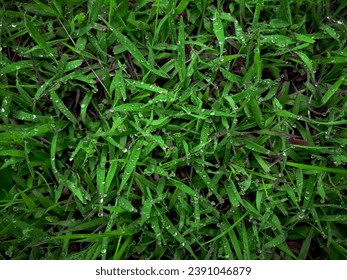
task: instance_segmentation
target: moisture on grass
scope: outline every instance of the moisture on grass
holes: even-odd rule
[[[0,8],[0,259],[250,259],[347,259],[347,253],[347,100],[346,96],[347,84],[347,2],[343,0],[310,1],[288,0],[190,1],[182,0],[95,0],[3,1]]]

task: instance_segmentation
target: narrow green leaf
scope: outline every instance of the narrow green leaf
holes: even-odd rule
[[[261,10],[263,9],[264,1],[265,0],[258,0],[257,3],[254,15],[253,16],[253,21],[252,26],[255,27],[258,23],[260,15]]]
[[[303,243],[299,254],[299,259],[302,260],[306,260],[309,252],[310,247],[314,232],[315,228],[312,226]]]
[[[335,29],[330,26],[326,24],[321,24],[320,27],[320,29],[324,31],[324,32],[328,34],[334,39],[338,41],[340,40],[338,35]]]
[[[224,200],[223,199],[219,193],[216,185],[213,181],[209,176],[207,172],[200,166],[195,166],[195,169],[198,174],[207,187],[208,187],[217,198],[220,201]]]
[[[185,82],[187,72],[186,68],[186,64],[185,45],[185,37],[184,22],[182,16],[180,19],[178,36],[177,41],[177,69],[179,77],[180,82],[183,84],[184,80]]]
[[[318,172],[323,172],[340,174],[347,175],[347,171],[346,169],[338,168],[333,168],[320,166],[316,166],[303,164],[286,161],[286,165],[294,167],[301,169],[310,170],[314,170]]]
[[[211,124],[209,122],[205,121],[203,124],[201,131],[200,139],[200,143],[203,144],[207,143],[209,135],[210,128]]]
[[[116,160],[111,160],[110,162],[110,166],[107,173],[104,189],[104,193],[107,194],[110,188],[112,182],[115,176],[117,169],[118,165]]]
[[[303,52],[299,52],[297,51],[296,53],[301,59],[304,63],[311,74],[312,76],[314,72],[314,71],[312,62],[310,58],[304,53]]]
[[[246,213],[243,215],[229,227],[227,229],[223,230],[223,232],[217,236],[206,242],[201,245],[203,245],[207,244],[219,239],[220,238],[226,234],[231,230],[237,226],[237,225],[248,215],[250,214]]]
[[[248,231],[245,224],[245,221],[242,221],[242,236],[243,254],[243,259],[247,260],[251,260],[251,254],[249,240]]]
[[[264,44],[268,43],[273,44],[280,47],[285,47],[289,45],[294,44],[295,42],[292,38],[282,35],[264,35],[262,36],[261,37],[261,44]]]
[[[155,92],[161,94],[167,94],[168,92],[167,90],[157,86],[153,85],[138,81],[130,80],[126,80],[128,84],[136,87],[142,89],[149,90],[147,91]]]
[[[65,105],[63,102],[56,93],[55,91],[51,91],[50,94],[51,99],[53,103],[59,111],[63,114],[72,122],[76,124],[78,123],[78,121],[74,115],[72,113]]]
[[[263,248],[268,249],[276,247],[281,244],[286,241],[287,235],[285,234],[280,234],[276,236],[276,237],[272,239],[263,246],[265,247]]]
[[[88,200],[90,200],[90,197],[88,193],[73,182],[69,180],[64,180],[65,185],[69,188],[72,193],[83,203],[84,203]]]
[[[257,152],[254,152],[252,153],[255,158],[263,170],[267,173],[271,172],[270,171],[270,169],[268,165],[264,160]]]
[[[260,190],[256,192],[256,206],[259,211],[261,208],[261,207],[263,200],[263,191]]]
[[[254,50],[254,64],[255,74],[258,81],[262,78],[262,63],[260,53],[260,48],[258,44],[257,46]]]
[[[181,182],[175,179],[169,178],[169,181],[177,188],[191,196],[195,196],[198,194],[195,191],[188,186]]]
[[[81,104],[81,114],[80,112],[82,122],[85,124],[87,123],[87,119],[86,118],[87,114],[87,110],[90,103],[92,99],[93,95],[93,93],[91,92],[87,92]]]
[[[110,94],[112,95],[114,91],[114,100],[113,104],[115,105],[117,104],[120,97],[122,97],[122,100],[125,101],[127,97],[126,94],[126,87],[125,82],[123,76],[123,74],[121,70],[117,70],[115,76],[112,81],[110,87]]]
[[[148,70],[151,71],[161,77],[168,78],[170,77],[164,72],[160,70],[155,69],[144,57],[142,54],[134,44],[125,36],[117,30],[111,26],[109,26],[109,23],[105,22],[109,27],[110,29],[121,43],[131,54],[137,61],[140,65],[144,67]]]
[[[128,212],[137,212],[136,208],[134,208],[134,207],[129,200],[123,197],[120,197],[116,200],[118,200],[118,206],[122,208]]]
[[[240,203],[242,200],[242,199],[239,194],[237,190],[235,185],[231,179],[230,179],[228,184],[225,185],[225,188],[227,192],[228,197],[230,202],[233,207],[239,207]]]
[[[324,95],[321,100],[322,105],[326,104],[334,95],[338,90],[342,84],[346,77],[342,76],[332,85]]]
[[[140,112],[144,110],[144,108],[145,104],[141,103],[130,103],[128,104],[122,104],[117,106],[113,108],[114,111],[119,112]]]
[[[60,177],[58,171],[56,167],[56,161],[55,163],[56,158],[56,154],[57,146],[58,135],[56,134],[54,134],[51,141],[50,152],[50,160],[51,166],[53,173],[58,181],[59,183],[60,181]]]
[[[24,191],[19,190],[18,191],[26,205],[27,205],[28,209],[32,210],[36,210],[37,207],[33,200],[27,195],[23,192]]]
[[[220,53],[220,57],[222,57],[224,48],[225,40],[224,30],[222,22],[218,11],[216,10],[215,9],[213,20],[213,30],[215,34],[219,45]]]
[[[243,141],[247,149],[251,150],[252,151],[257,152],[261,154],[270,154],[271,152],[271,151],[256,143],[246,139],[243,140]]]
[[[153,205],[153,201],[151,200],[146,200],[143,205],[141,212],[141,219],[140,224],[143,225],[149,218],[150,220],[152,207]]]
[[[83,61],[82,59],[78,59],[76,60],[67,62],[65,69],[66,72],[68,72],[72,70],[77,68],[78,67],[82,65]]]
[[[96,171],[96,175],[97,175],[96,179],[98,190],[101,195],[104,195],[106,193],[105,190],[105,186],[106,182],[105,179],[106,171],[105,167],[101,166],[101,164],[100,163],[97,167]]]
[[[100,13],[100,9],[104,1],[102,0],[94,0],[92,1],[88,1],[88,7],[89,15],[88,24],[92,25],[93,24],[98,20],[98,17]]]
[[[27,20],[25,20],[25,23],[28,30],[29,34],[36,42],[49,56],[55,60],[54,52],[53,51],[51,47],[49,46],[40,33],[36,28],[31,21]]]
[[[198,259],[197,258],[189,243],[178,231],[167,216],[165,215],[160,215],[162,224],[170,234],[172,234],[175,239],[182,245],[180,246],[184,246],[191,255],[196,259]]]
[[[119,193],[122,191],[126,184],[128,182],[136,168],[137,163],[140,156],[143,144],[143,142],[142,140],[138,140],[135,144],[131,150],[131,153],[127,162],[127,164],[125,167],[123,175],[120,186],[118,192]]]
[[[25,155],[25,152],[21,150],[7,149],[9,150],[0,150],[0,156],[4,156],[19,157],[23,157],[24,159]]]
[[[20,69],[31,68],[32,70],[33,65],[32,61],[26,60],[21,60],[21,61],[9,63],[5,65],[5,66],[0,69],[0,75],[7,74],[18,71],[22,70]]]
[[[225,258],[228,260],[233,260],[234,258],[233,252],[232,252],[231,248],[230,244],[231,245],[225,236],[222,236],[222,238],[221,242],[222,242],[225,254]]]
[[[253,97],[250,97],[249,103],[248,103],[253,116],[256,122],[260,128],[264,128],[264,121],[262,111],[259,105],[256,97],[255,96],[251,96]]]
[[[325,215],[320,217],[320,221],[333,222],[338,222],[342,223],[347,224],[347,215]]]
[[[295,38],[300,41],[312,44],[314,44],[316,41],[309,36],[303,34],[293,33],[295,34]]]
[[[190,1],[191,0],[181,0],[178,6],[176,7],[175,12],[176,14],[180,14],[185,10],[188,5]]]
[[[233,228],[229,228],[228,230],[226,226],[223,230],[222,228],[223,231],[226,230],[228,231],[228,233],[231,243],[236,255],[237,259],[240,260],[244,259],[241,249],[241,246],[240,241],[237,237],[235,233]]]

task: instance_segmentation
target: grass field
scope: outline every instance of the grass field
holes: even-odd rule
[[[9,1],[0,2],[0,259],[244,259],[347,259],[347,48],[347,0],[236,0],[232,1],[190,0],[95,0]]]

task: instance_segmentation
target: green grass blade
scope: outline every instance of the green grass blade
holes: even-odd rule
[[[181,182],[175,179],[169,178],[169,181],[177,188],[191,196],[195,196],[197,195],[195,191],[188,186]]]
[[[79,123],[78,122],[78,120],[76,118],[59,97],[55,91],[51,91],[50,94],[51,99],[53,103],[60,112],[64,115],[72,122],[75,124]]]
[[[177,42],[177,69],[179,77],[181,84],[184,84],[185,79],[186,79],[187,72],[186,67],[186,63],[185,44],[185,34],[183,18],[180,18],[179,28]]]
[[[341,77],[328,89],[328,90],[324,95],[321,100],[322,105],[326,104],[334,95],[338,90],[341,86],[345,79],[345,76],[347,76],[347,75]]]
[[[314,232],[315,228],[313,227],[311,227],[309,232],[307,236],[302,245],[298,258],[301,260],[306,260],[309,252],[310,247]]]
[[[109,26],[109,27],[122,44],[137,61],[139,64],[148,70],[151,71],[161,77],[168,78],[170,77],[164,72],[156,69],[152,66],[150,64],[144,57],[143,55],[133,43],[125,36],[116,29],[111,26]],[[109,25],[107,22],[105,24]]]
[[[301,169],[308,170],[312,170],[318,172],[323,172],[339,174],[347,175],[347,171],[346,169],[338,168],[325,167],[321,166],[316,166],[304,164],[297,163],[291,162],[287,161],[289,162],[286,162],[286,165],[294,167]]]
[[[131,150],[127,165],[126,165],[124,170],[123,175],[120,186],[118,192],[118,193],[122,193],[121,192],[131,177],[133,172],[135,171],[137,163],[139,159],[141,152],[143,144],[143,142],[142,140],[138,140],[135,144]]]
[[[237,226],[248,214],[249,213],[246,213],[240,217],[235,223],[228,228],[223,231],[222,233],[215,237],[210,240],[209,241],[202,244],[203,245],[207,244],[219,239],[220,238],[226,234],[231,230]]]
[[[225,38],[223,25],[219,14],[217,10],[216,10],[214,14],[213,21],[213,30],[216,36],[218,43],[220,51],[220,57],[222,57],[225,43]]]
[[[175,10],[176,15],[177,14],[180,14],[185,10],[188,5],[190,1],[191,0],[181,0],[179,4],[177,6]]]
[[[25,23],[28,30],[29,34],[36,42],[50,57],[54,59],[57,64],[56,58],[55,60],[53,49],[50,47],[31,21],[27,19],[25,19]]]

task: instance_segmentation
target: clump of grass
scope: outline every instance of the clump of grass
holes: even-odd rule
[[[347,255],[346,232],[346,165],[347,161],[346,106],[346,3],[339,1],[230,1],[84,1],[76,0],[27,3],[2,3],[0,27],[1,40],[0,71],[0,222],[0,259],[345,259]]]

